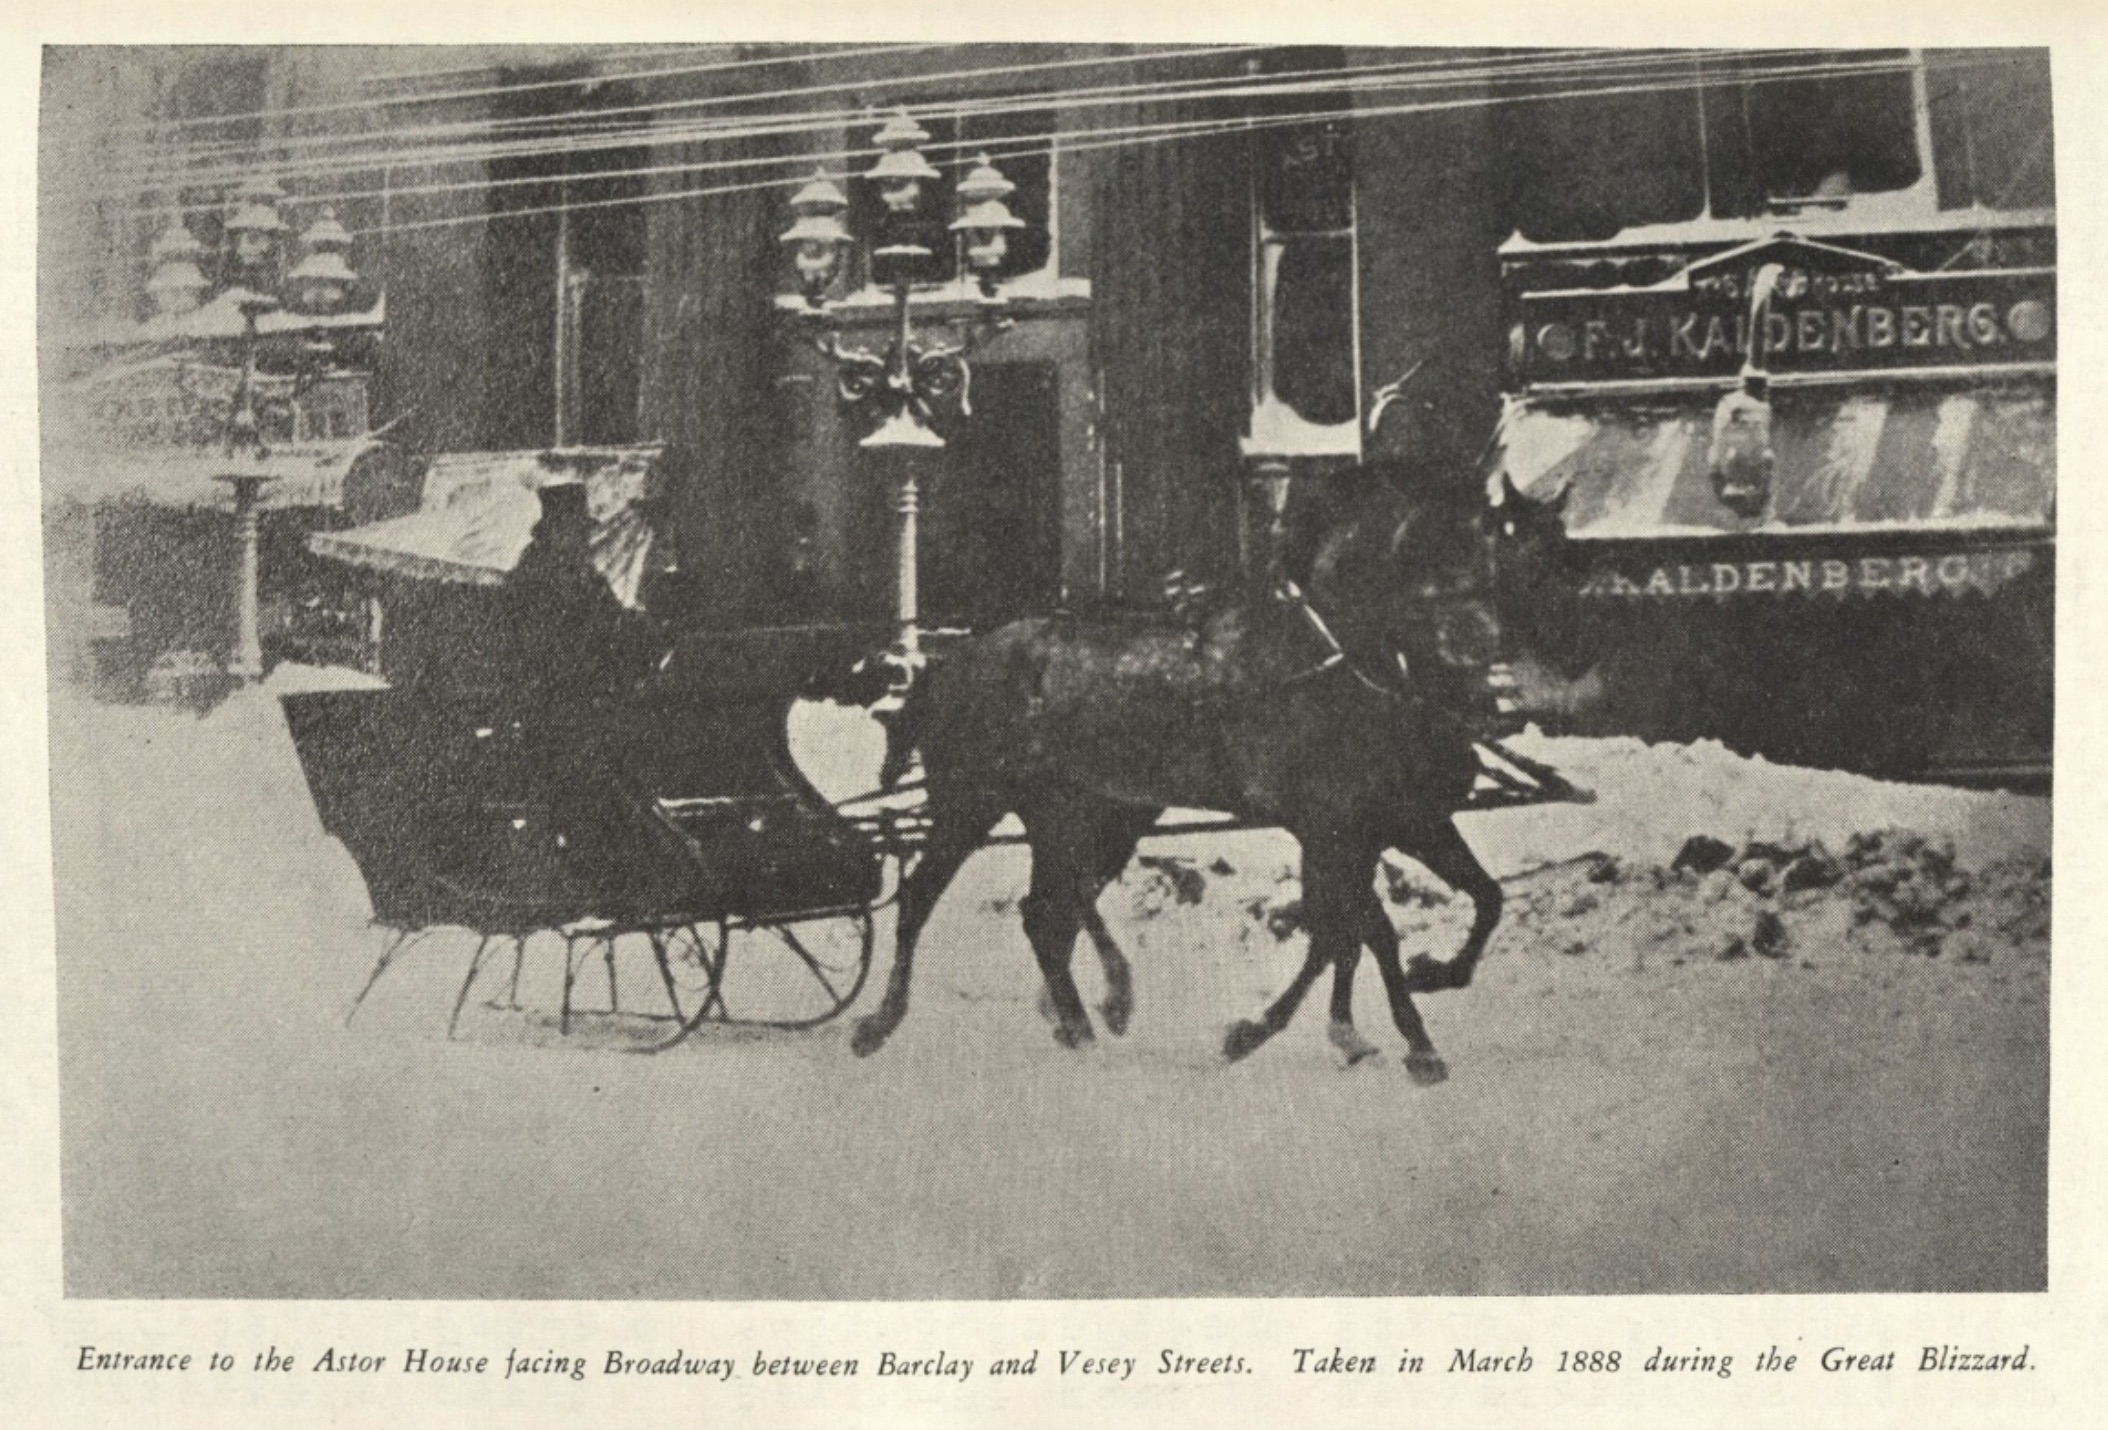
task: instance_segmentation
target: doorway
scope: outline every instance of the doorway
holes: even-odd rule
[[[970,383],[971,416],[946,416],[936,424],[948,444],[925,463],[920,574],[924,624],[987,630],[1021,616],[1049,612],[1061,603],[1061,453],[1058,372],[1055,362],[976,363]]]

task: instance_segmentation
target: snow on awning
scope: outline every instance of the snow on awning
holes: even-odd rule
[[[69,331],[58,336],[61,347],[137,348],[161,344],[187,344],[210,340],[238,340],[245,335],[246,321],[239,308],[222,293],[194,310],[175,314],[158,314],[142,321],[123,320]],[[303,314],[279,307],[259,314],[256,331],[263,337],[321,331],[380,330],[387,324],[386,294],[377,294],[365,309],[327,314]]]
[[[594,563],[622,604],[637,610],[656,534],[639,504],[649,497],[661,446],[440,454],[430,461],[420,509],[405,516],[346,531],[314,533],[308,546],[317,554],[358,566],[421,580],[481,586],[501,585],[524,552],[541,511],[537,491],[557,471],[583,478],[594,529],[591,539]]]
[[[135,502],[174,508],[232,509],[234,488],[224,477],[253,474],[267,478],[259,494],[263,510],[343,507],[347,481],[361,458],[390,444],[370,435],[354,438],[272,446],[263,458],[247,453],[228,456],[215,447],[63,445],[48,453],[40,469],[43,499],[84,503]]]
[[[2055,400],[2048,389],[2018,387],[1961,391],[1852,393],[1773,389],[1772,441],[1776,464],[1769,502],[1755,517],[1741,517],[1719,502],[1710,476],[1708,454],[1716,397],[1560,404],[1510,399],[1498,436],[1493,477],[1506,476],[1524,495],[1545,496],[1567,489],[1566,522],[1571,536],[1596,539],[1687,538],[1760,532],[1790,534],[1848,533],[1873,530],[2046,531],[2053,525],[2055,505]]]

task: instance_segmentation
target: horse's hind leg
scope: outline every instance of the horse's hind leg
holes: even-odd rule
[[[1115,1036],[1124,1035],[1131,1021],[1134,1004],[1132,965],[1114,939],[1096,905],[1094,894],[1098,891],[1086,889],[1081,911],[1083,928],[1097,953],[1106,983],[1106,996],[1098,1007],[1108,1031]]]
[[[1056,1017],[1055,1038],[1068,1048],[1094,1042],[1094,1034],[1071,968],[1074,946],[1095,888],[1100,846],[1089,808],[1081,801],[1063,794],[1039,798],[1021,812],[1032,851],[1032,881],[1019,910]]]
[[[1106,984],[1106,996],[1099,1009],[1109,1033],[1123,1036],[1131,1020],[1134,1006],[1133,968],[1113,937],[1096,905],[1105,888],[1118,879],[1132,858],[1141,837],[1154,824],[1162,811],[1155,809],[1122,810],[1110,818],[1101,832],[1096,869],[1083,891],[1082,924],[1099,958]]]
[[[1368,892],[1364,914],[1364,938],[1374,955],[1387,992],[1394,1023],[1408,1044],[1407,1071],[1416,1082],[1429,1085],[1445,1080],[1448,1072],[1411,998],[1404,971],[1399,962],[1399,940],[1382,903],[1372,889]]]
[[[938,790],[932,788],[930,806],[932,819],[929,839],[913,871],[903,880],[898,898],[895,957],[879,1008],[856,1023],[851,1040],[852,1051],[864,1057],[880,1049],[905,1015],[908,1004],[914,952],[920,932],[939,899],[965,861],[979,848],[987,833],[1004,812],[1000,804],[983,795],[940,799]]]
[[[1410,960],[1405,973],[1406,993],[1458,990],[1469,985],[1477,963],[1500,918],[1503,906],[1502,887],[1482,866],[1451,820],[1445,820],[1411,843],[1398,845],[1451,887],[1472,899],[1475,917],[1469,934],[1459,953],[1445,963],[1419,953]]]

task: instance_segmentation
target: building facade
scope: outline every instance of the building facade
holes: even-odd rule
[[[359,241],[389,318],[370,393],[374,418],[422,453],[663,444],[658,510],[676,548],[682,610],[712,626],[882,620],[890,598],[892,473],[809,340],[782,243],[789,194],[816,166],[839,177],[869,167],[871,130],[896,108],[918,117],[940,171],[933,207],[983,150],[1009,173],[1021,230],[1000,270],[1006,321],[974,350],[970,416],[939,415],[947,446],[926,461],[923,595],[935,623],[980,626],[1027,610],[1155,600],[1167,571],[1215,582],[1262,559],[1268,524],[1362,460],[1388,458],[1463,484],[1503,471],[1526,490],[1570,490],[1572,531],[1599,553],[1587,597],[1619,678],[1604,727],[1683,737],[1713,733],[1789,755],[1899,767],[2047,757],[2048,655],[1987,678],[1970,652],[2046,641],[2046,588],[2010,609],[1970,573],[2018,550],[2046,584],[2053,517],[2055,239],[2047,57],[2037,52],[1684,53],[1070,46],[758,47],[52,51],[47,77],[44,196],[47,330],[141,311],[144,251],[171,206],[189,211],[209,244],[223,192],[248,164],[283,175],[294,204],[330,202]],[[1902,684],[1826,706],[1818,739],[1763,699],[1782,679],[1931,634]],[[1713,418],[1753,365],[1767,376],[1764,501],[1731,507],[1710,490]],[[1886,701],[1926,702],[1987,679],[1987,713],[1972,726],[1870,754],[1847,737]],[[857,249],[831,296],[844,340],[883,345],[890,310]],[[918,326],[969,325],[979,310],[960,264],[939,259],[915,303]],[[1793,292],[1772,305],[1752,363],[1748,287],[1769,263]],[[133,183],[109,184],[81,169],[82,137],[104,134]],[[1852,594],[1762,587],[1855,561]],[[871,233],[871,196],[852,182],[851,230]]]

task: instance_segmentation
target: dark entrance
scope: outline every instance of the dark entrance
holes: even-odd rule
[[[920,575],[924,624],[987,629],[1023,615],[1048,612],[1060,603],[1061,462],[1057,369],[1051,361],[975,365],[970,386],[971,416],[948,418],[939,425],[948,447],[925,458]]]

